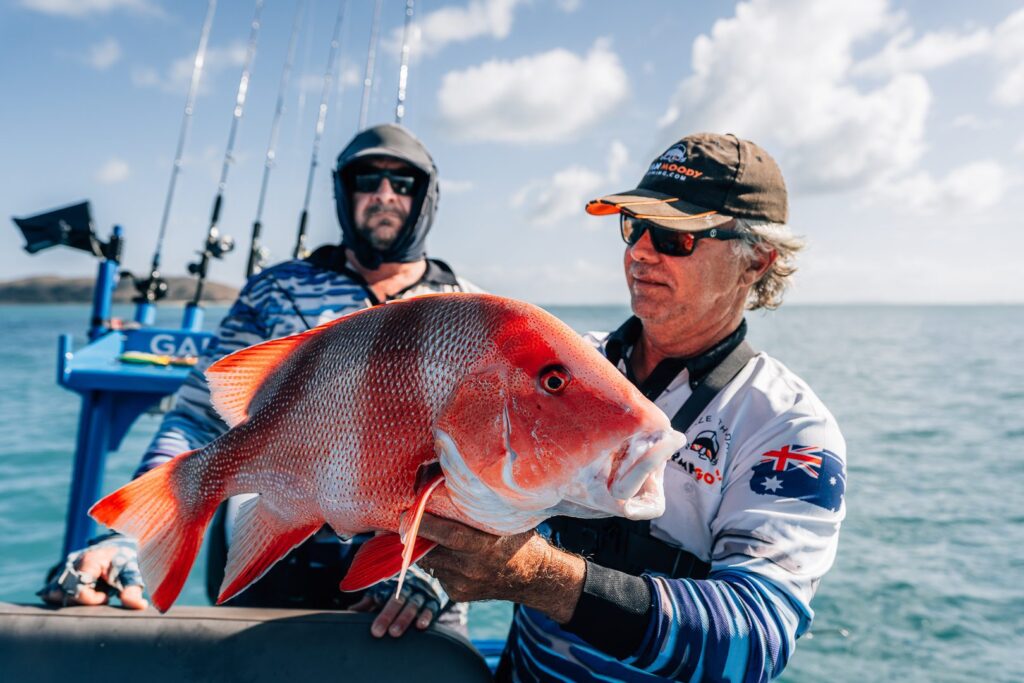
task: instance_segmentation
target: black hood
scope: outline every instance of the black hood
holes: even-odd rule
[[[377,268],[382,262],[397,263],[415,262],[426,256],[425,240],[433,221],[439,197],[437,169],[426,147],[407,128],[394,124],[384,124],[369,128],[359,133],[339,155],[334,174],[334,188],[337,213],[343,236],[342,244],[354,253],[364,267]],[[390,248],[382,252],[376,250],[355,230],[352,217],[352,205],[347,183],[343,186],[347,167],[371,157],[389,157],[405,162],[418,172],[420,177],[407,222]]]

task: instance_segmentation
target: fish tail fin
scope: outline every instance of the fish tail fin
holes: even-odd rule
[[[153,469],[105,497],[92,506],[88,513],[100,523],[136,539],[138,543],[140,568],[154,605],[162,612],[166,612],[179,595],[197,556],[204,533],[221,499],[218,495],[203,494],[203,488],[188,486],[193,474],[189,472],[201,459],[203,451],[191,451]]]
[[[280,513],[286,508],[269,503],[260,495],[242,504],[235,522],[233,537],[228,552],[227,564],[217,603],[221,604],[235,596],[261,577],[280,559],[319,530],[325,522],[322,518],[295,519],[286,517]]]
[[[400,529],[401,534],[382,534],[363,544],[355,556],[348,572],[339,586],[344,591],[356,591],[367,587],[398,574],[395,596],[399,597],[408,567],[436,546],[435,542],[419,538],[418,531],[429,495],[444,481],[444,475],[439,473],[425,484],[417,495],[415,505],[403,518]]]

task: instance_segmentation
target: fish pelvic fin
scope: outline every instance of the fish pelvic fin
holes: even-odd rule
[[[362,590],[382,581],[389,579],[403,571],[404,555],[406,547],[397,533],[388,532],[376,536],[362,544],[355,556],[349,570],[338,587],[343,591],[350,592]],[[418,560],[435,547],[437,543],[421,538],[416,538],[412,545],[410,564]]]
[[[357,553],[348,572],[340,584],[341,591],[360,590],[398,574],[395,597],[400,595],[408,567],[436,546],[434,542],[418,538],[418,532],[428,499],[433,492],[444,480],[444,475],[439,473],[430,479],[419,492],[414,505],[403,518],[400,528],[401,534],[382,534],[363,544]]]
[[[216,494],[203,497],[201,488],[186,490],[185,483],[193,477],[186,471],[201,459],[202,451],[190,451],[162,464],[105,497],[92,506],[89,513],[94,519],[112,529],[137,539],[141,572],[153,603],[162,612],[166,612],[179,595],[198,554],[204,533],[220,501]]]
[[[247,501],[240,507],[228,553],[227,564],[217,603],[221,604],[238,594],[260,578],[278,561],[319,530],[324,523],[323,519],[296,519],[288,517],[261,495]]]

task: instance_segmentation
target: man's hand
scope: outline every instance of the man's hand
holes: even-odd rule
[[[565,624],[571,619],[583,589],[587,565],[582,558],[555,548],[534,531],[504,537],[492,535],[453,521],[428,515],[424,516],[419,532],[420,536],[440,544],[417,563],[433,573],[453,600],[466,601],[489,599],[508,600],[531,607],[545,613],[557,622]]]
[[[38,594],[46,603],[59,606],[80,605],[100,605],[108,603],[111,593],[117,594],[123,606],[128,609],[141,610],[148,606],[148,602],[143,596],[143,584],[138,566],[135,542],[120,536],[113,536],[84,549],[70,553],[64,565]]]
[[[441,611],[437,599],[425,592],[412,587],[409,581],[401,588],[401,596],[394,597],[395,582],[391,581],[378,585],[384,587],[383,591],[370,590],[348,609],[359,612],[380,612],[370,627],[370,632],[377,638],[383,638],[385,633],[394,638],[400,638],[415,621],[417,630],[423,631],[433,623],[434,615]]]
[[[364,596],[348,609],[359,612],[380,612],[371,626],[371,634],[378,638],[388,634],[396,638],[402,636],[414,622],[419,630],[427,629],[440,611],[443,592],[436,580],[426,575],[414,565],[407,574],[400,597],[395,598],[394,593],[397,582],[393,580],[381,583],[367,590]]]

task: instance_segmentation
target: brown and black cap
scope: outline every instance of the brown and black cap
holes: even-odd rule
[[[622,212],[657,223],[666,227],[695,232],[709,229],[736,217],[784,224],[788,217],[787,193],[782,173],[773,158],[758,145],[729,134],[699,133],[682,138],[653,161],[637,188],[592,200],[585,208],[591,215],[608,215]]]

